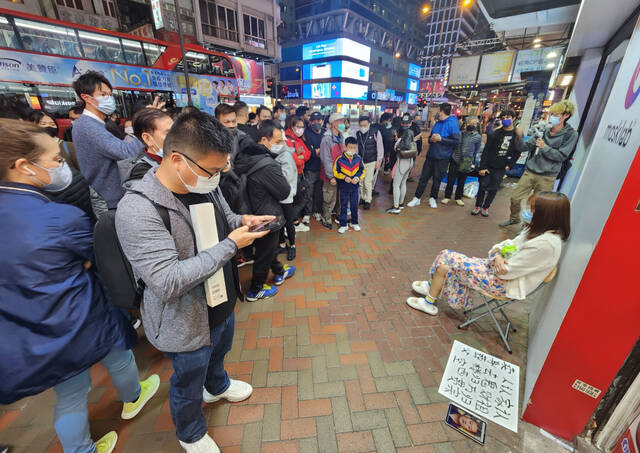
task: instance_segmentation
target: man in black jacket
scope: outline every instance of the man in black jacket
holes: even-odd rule
[[[320,153],[320,146],[324,133],[322,127],[323,117],[320,112],[313,112],[310,116],[309,123],[305,130],[304,137],[305,143],[311,154],[309,160],[305,163],[304,170],[305,177],[312,190],[312,197],[310,197],[306,208],[306,213],[313,213],[316,220],[320,222],[322,209],[322,189],[323,183],[320,177],[321,168]],[[305,216],[303,222],[308,223],[309,219]]]
[[[391,113],[387,112],[381,115],[378,129],[382,136],[384,148],[385,165],[384,166],[384,174],[388,176],[395,163],[396,157],[394,147],[394,132],[391,123],[393,116]]]
[[[500,118],[502,126],[489,135],[483,151],[479,168],[480,184],[475,207],[471,214],[476,215],[480,214],[485,217],[489,216],[488,210],[498,190],[506,172],[514,166],[524,148],[522,137],[514,127],[515,114],[512,110],[502,111]]]
[[[256,144],[247,140],[242,142],[243,147],[236,158],[235,165],[235,172],[239,175],[247,174],[246,190],[252,214],[282,216],[283,212],[280,202],[288,197],[291,188],[275,158],[284,146],[284,132],[279,122],[267,119],[262,121],[258,129]],[[275,274],[275,285],[279,286],[288,278],[294,275],[296,267],[289,265],[284,265],[278,261],[276,253],[279,242],[279,229],[254,242],[255,250],[252,281],[246,299],[251,302],[274,296],[278,289],[265,284],[270,270]]]

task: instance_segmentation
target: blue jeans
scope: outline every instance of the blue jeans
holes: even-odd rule
[[[187,443],[192,443],[201,439],[207,432],[206,420],[202,409],[203,393],[204,386],[211,395],[219,395],[225,392],[230,385],[230,379],[224,368],[224,356],[231,350],[234,333],[234,314],[232,313],[224,322],[211,329],[211,345],[193,351],[174,353],[164,353],[172,362],[174,372],[170,379],[170,389],[169,394],[171,415],[176,431],[177,438],[181,441]]]
[[[350,207],[351,215],[351,225],[358,225],[358,220],[359,186],[354,186],[355,189],[348,190],[340,189],[340,227],[347,227],[347,211]]]
[[[54,426],[65,453],[93,453],[97,450],[90,436],[87,404],[88,394],[91,387],[91,381],[89,369],[54,386],[57,398],[54,416]],[[138,369],[132,350],[121,350],[113,348],[101,362],[109,372],[112,382],[118,391],[120,399],[124,402],[132,402],[138,399],[141,390],[138,378]]]

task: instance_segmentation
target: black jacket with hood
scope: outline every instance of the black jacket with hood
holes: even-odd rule
[[[288,198],[291,188],[281,169],[280,164],[275,160],[275,156],[263,145],[248,141],[243,141],[243,145],[235,160],[234,172],[238,175],[248,173],[258,162],[264,159],[270,159],[269,164],[248,176],[247,181],[247,195],[251,203],[252,215],[283,215],[282,207],[279,202]]]

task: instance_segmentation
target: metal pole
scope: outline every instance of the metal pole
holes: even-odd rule
[[[179,33],[179,37],[182,55],[183,68],[184,72],[188,101],[188,105],[191,106],[193,105],[192,100],[191,89],[188,68],[188,64],[186,58],[186,54],[184,44],[184,38],[183,34],[181,16],[180,11],[179,0],[175,0],[177,23]]]

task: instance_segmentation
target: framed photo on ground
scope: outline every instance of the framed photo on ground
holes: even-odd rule
[[[450,402],[445,420],[446,424],[467,437],[480,444],[485,445],[487,423],[474,415],[465,410],[460,408]]]

